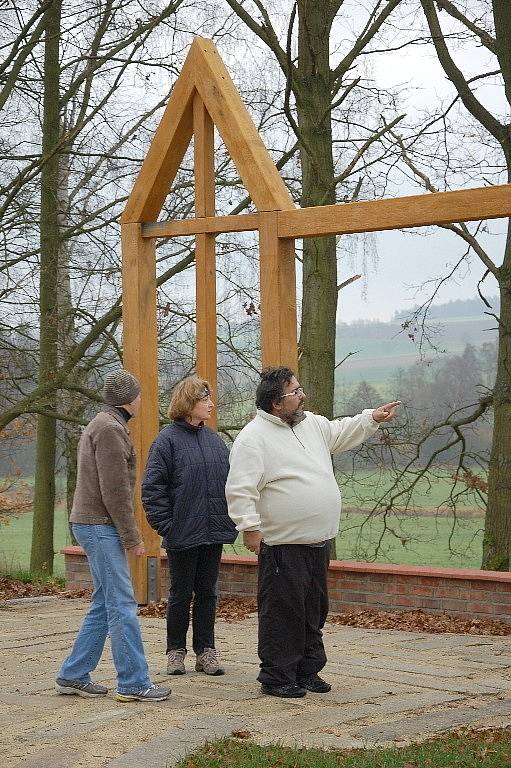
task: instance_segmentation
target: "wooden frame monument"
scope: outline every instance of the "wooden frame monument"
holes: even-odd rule
[[[196,371],[211,382],[216,397],[217,365],[216,322],[215,236],[224,232],[259,231],[262,365],[282,364],[297,369],[297,332],[294,242],[296,238],[377,231],[511,216],[511,185],[506,185],[301,209],[296,208],[212,41],[197,37],[193,42],[121,218],[123,273],[123,335],[124,365],[141,380],[142,406],[132,430],[139,466],[134,510],[145,541],[146,557],[132,558],[131,565],[137,599],[140,604],[159,599],[160,537],[147,525],[140,498],[140,479],[151,442],[158,431],[157,300],[155,238],[195,235],[196,289]],[[258,212],[223,217],[215,215],[214,131],[216,127]],[[193,135],[194,139],[195,218],[186,220],[156,221]]]

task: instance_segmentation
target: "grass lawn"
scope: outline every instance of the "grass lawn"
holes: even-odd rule
[[[385,470],[357,470],[353,477],[340,471],[336,471],[336,477],[342,492],[344,507],[352,506],[364,509],[370,509],[377,500],[390,488],[393,481],[391,473]],[[431,481],[422,478],[414,489],[409,504],[406,496],[396,502],[401,506],[431,509],[439,507],[445,507],[453,485],[452,471],[446,469],[436,472]],[[457,481],[455,488],[456,494],[463,493],[458,502],[458,509],[477,509],[478,505],[477,497],[472,491],[468,491],[462,481]],[[405,481],[409,483],[413,476],[407,476]],[[399,490],[404,490],[404,483]]]
[[[385,473],[357,472],[355,484],[339,474],[345,507],[350,510],[342,516],[340,533],[337,540],[337,555],[339,559],[466,568],[480,568],[484,519],[480,518],[458,519],[453,527],[453,517],[437,517],[405,513],[389,518],[385,533],[383,519],[379,514],[368,520],[362,509],[370,508],[371,500],[389,484],[389,476]],[[9,525],[0,527],[0,573],[12,574],[19,570],[27,571],[29,567],[32,525],[32,513],[25,513],[11,521]],[[450,479],[447,473],[431,487],[423,482],[414,495],[413,502],[417,508],[434,508],[446,497]],[[59,501],[55,514],[54,540],[56,553],[70,541],[63,499],[63,488],[59,486]],[[62,576],[64,571],[63,555],[56,554],[54,564],[55,575]],[[250,554],[238,540],[232,547],[225,547],[225,551],[240,554]]]
[[[32,529],[32,512],[27,512],[14,519],[7,525],[0,526],[0,573],[14,574],[19,571],[29,571]],[[54,549],[58,553],[61,548],[71,542],[67,521],[66,512],[63,506],[59,505],[55,512],[54,539]],[[56,554],[54,560],[54,575],[59,576],[64,576],[64,555]]]
[[[333,751],[328,752],[316,749],[294,749],[275,746],[258,746],[245,742],[226,740],[210,743],[178,763],[175,768],[463,768],[509,768],[511,764],[511,729],[445,735],[422,744],[396,749]]]
[[[343,516],[340,533],[337,539],[337,559],[352,560],[364,560],[380,562],[467,568],[480,568],[483,532],[481,519],[463,519],[457,520],[450,546],[456,554],[449,551],[449,540],[452,530],[452,518],[437,518],[429,516],[403,516],[388,523],[392,531],[385,533],[375,558],[375,550],[383,530],[383,520],[378,516],[366,522],[366,515],[359,513],[350,513]],[[32,513],[25,513],[11,521],[9,525],[0,527],[0,573],[14,574],[18,570],[27,571],[29,566],[32,524]],[[55,516],[54,540],[56,552],[71,542],[64,508],[57,508]],[[226,552],[244,555],[250,555],[239,539],[234,545],[225,547]],[[54,575],[64,576],[64,560],[62,555],[56,554],[54,564]]]
[[[480,568],[482,553],[483,521],[479,519],[466,519],[458,520],[451,538],[453,523],[452,518],[438,518],[427,516],[402,517],[399,521],[394,519],[388,523],[392,531],[385,532],[381,541],[384,526],[381,517],[376,517],[367,521],[365,514],[351,513],[342,516],[341,530],[337,538],[337,559],[347,560],[460,568]],[[234,545],[224,547],[225,552],[243,555],[252,555],[243,547],[240,537]]]

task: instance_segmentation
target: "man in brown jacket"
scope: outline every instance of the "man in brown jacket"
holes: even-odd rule
[[[125,550],[136,556],[144,555],[144,545],[134,517],[133,500],[136,466],[136,459],[127,424],[130,418],[137,415],[140,405],[140,386],[135,377],[121,367],[108,374],[105,380],[103,394],[105,405],[84,430],[79,444],[77,482],[70,519],[74,536],[86,553],[94,585],[90,609],[83,621],[70,655],[64,660],[54,686],[59,693],[90,697],[105,696],[109,689],[91,681],[90,673],[96,668],[104,648],[106,637],[110,636],[112,654],[117,674],[117,699],[124,702],[135,700],[162,701],[170,695],[170,689],[157,687],[151,682],[144,652],[131,579]]]

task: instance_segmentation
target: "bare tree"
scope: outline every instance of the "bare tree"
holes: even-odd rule
[[[23,343],[26,360],[39,361],[38,382],[30,375],[18,375],[8,388],[0,420],[1,429],[23,414],[36,413],[38,419],[32,570],[52,569],[56,418],[75,425],[84,421],[84,405],[97,399],[98,369],[123,354],[118,341],[120,273],[117,220],[146,145],[146,133],[166,100],[161,92],[160,73],[173,78],[179,66],[184,45],[175,28],[175,16],[184,1],[160,2],[145,11],[136,3],[96,3],[78,7],[53,0],[40,9],[35,2],[9,8],[10,42],[4,47],[2,104],[5,127],[0,136],[4,158],[0,182],[0,206],[2,210],[3,257],[1,262],[4,337],[7,347],[16,325],[16,341]],[[161,285],[194,259],[190,253],[160,275]],[[9,133],[13,121],[21,122],[22,142]],[[132,108],[134,86],[141,102],[136,111]],[[157,38],[164,28],[171,33],[168,43]],[[38,83],[44,84],[42,102]],[[187,9],[194,15],[193,3]]]
[[[401,120],[397,114],[386,125],[379,117],[364,138],[356,137],[358,129],[348,110],[371,89],[361,63],[361,56],[378,37],[400,0],[374,1],[355,18],[349,9],[340,21],[338,17],[344,10],[342,0],[331,0],[321,3],[299,0],[278,13],[276,9],[272,20],[270,3],[254,0],[250,4],[234,0],[225,0],[256,37],[264,43],[274,56],[285,80],[282,108],[299,146],[300,170],[300,205],[304,207],[334,203],[340,199],[349,200],[359,196],[364,185],[364,159],[368,150],[377,145],[383,135]],[[302,309],[299,347],[300,361],[300,379],[308,392],[310,408],[332,418],[334,387],[336,314],[338,298],[336,247],[335,237],[307,238],[303,246]],[[357,32],[344,36],[349,40],[342,46],[336,66],[330,64],[333,27],[336,23],[356,26]],[[381,94],[382,101],[392,107],[392,99]],[[343,147],[355,145],[354,152],[343,152]],[[342,142],[338,132],[342,126]]]
[[[454,98],[440,119],[455,136],[456,130],[448,115],[455,105],[461,105],[457,116],[465,121],[466,130],[476,134],[486,155],[475,167],[478,175],[485,166],[488,184],[503,174],[508,184],[511,180],[511,67],[509,57],[511,45],[511,7],[506,0],[484,0],[480,2],[453,2],[449,0],[419,0],[430,37],[441,66],[454,89]],[[498,353],[496,379],[491,391],[482,395],[472,414],[472,420],[493,407],[493,439],[488,470],[488,489],[482,568],[508,570],[511,545],[511,435],[508,427],[511,413],[511,231],[509,222],[502,263],[479,244],[476,234],[465,225],[455,224],[448,227],[467,243],[467,253],[475,254],[484,267],[484,278],[492,274],[499,286],[500,309],[492,308],[482,294],[489,315],[493,317],[498,328]],[[466,45],[468,40],[485,51],[488,64],[484,60],[481,73],[466,75],[456,60],[454,47],[460,38]],[[432,192],[435,188],[428,174],[411,159],[412,152],[402,146],[403,156],[417,179]],[[444,164],[441,178],[448,183],[450,175],[458,178],[464,163],[456,165],[452,157],[439,151],[437,156]],[[496,84],[503,97],[502,114],[498,114],[498,108],[491,109],[482,86],[486,83]],[[474,162],[471,157],[471,166],[465,171],[473,176]],[[450,145],[447,138],[443,146]],[[452,428],[456,429],[454,418]]]

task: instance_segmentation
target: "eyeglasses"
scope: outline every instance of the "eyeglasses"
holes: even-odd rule
[[[210,390],[204,389],[203,394],[202,393],[199,397],[199,400],[203,401],[207,401],[211,396]]]
[[[305,394],[303,388],[301,387],[297,387],[297,388],[290,392],[281,396],[281,399],[291,396],[301,396]]]

